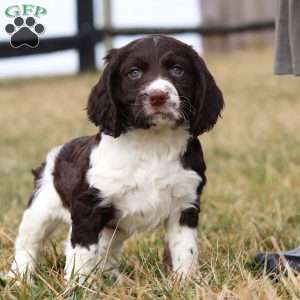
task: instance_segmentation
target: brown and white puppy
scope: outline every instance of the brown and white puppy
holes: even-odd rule
[[[112,50],[106,58],[107,65],[99,81],[92,90],[88,102],[87,110],[89,118],[101,131],[95,136],[77,138],[50,151],[44,163],[34,171],[35,179],[35,187],[29,204],[24,213],[15,246],[15,258],[10,271],[11,276],[33,272],[39,248],[45,238],[62,222],[70,224],[70,233],[67,241],[65,274],[67,281],[74,275],[82,279],[98,266],[102,270],[114,268],[124,240],[137,231],[152,229],[161,224],[166,225],[166,252],[169,263],[173,271],[185,276],[194,270],[197,262],[197,231],[200,195],[206,182],[204,161],[201,146],[197,137],[214,126],[224,105],[222,94],[203,61],[191,47],[173,38],[160,35],[155,35],[137,40],[119,49]]]

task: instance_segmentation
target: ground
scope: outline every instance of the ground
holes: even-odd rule
[[[121,269],[126,278],[122,284],[99,277],[94,288],[66,288],[62,276],[63,260],[61,243],[64,229],[45,244],[44,255],[32,286],[0,283],[0,299],[100,299],[178,299],[297,299],[300,295],[300,280],[292,274],[289,278],[281,277],[277,283],[258,274],[249,263],[253,255],[260,250],[288,249],[300,244],[300,117],[300,88],[299,79],[291,77],[277,77],[272,74],[272,52],[268,50],[259,50],[207,58],[208,65],[224,93],[226,105],[222,118],[211,132],[200,137],[203,145],[208,169],[207,173],[208,181],[202,201],[199,231],[200,263],[199,272],[195,279],[181,284],[173,283],[164,269],[161,258],[163,250],[163,230],[132,237],[125,246],[121,261]],[[12,259],[14,241],[21,215],[30,195],[32,180],[30,169],[38,165],[49,148],[77,136],[96,133],[96,129],[86,120],[85,105],[89,91],[99,75],[94,73],[71,77],[4,81],[0,82],[1,115],[0,122],[1,133],[0,144],[0,272],[6,272]]]

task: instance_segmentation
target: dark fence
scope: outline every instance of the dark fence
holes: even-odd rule
[[[274,30],[274,20],[260,21],[234,25],[218,26],[174,27],[156,27],[151,28],[147,27],[121,28],[108,28],[96,29],[93,24],[93,0],[77,0],[77,20],[78,34],[74,36],[59,37],[55,38],[41,39],[38,47],[33,49],[26,47],[17,48],[12,48],[8,42],[0,42],[0,58],[16,57],[20,56],[42,54],[70,49],[75,49],[79,51],[80,71],[85,71],[95,69],[95,44],[104,40],[108,36],[114,36],[121,35],[125,36],[147,34],[174,34],[195,33],[204,36],[223,36],[231,34],[238,34],[248,32],[254,32],[270,30]]]

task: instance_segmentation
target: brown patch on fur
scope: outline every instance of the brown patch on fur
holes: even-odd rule
[[[73,206],[71,210],[72,218],[72,231],[71,240],[73,247],[77,244],[82,246],[87,247],[92,244],[96,244],[98,241],[98,237],[99,233],[114,216],[116,211],[112,205],[102,207],[98,205],[102,200],[99,190],[95,188],[91,187],[86,191],[80,194],[73,203]]]
[[[190,169],[195,171],[202,179],[197,188],[197,193],[198,197],[196,198],[194,203],[194,207],[187,208],[186,210],[182,211],[180,219],[180,225],[185,225],[189,227],[193,228],[197,227],[198,223],[200,208],[200,196],[204,187],[206,183],[206,175],[205,177],[206,166],[204,161],[204,157],[201,145],[198,138],[191,138],[188,143],[186,152],[184,154],[181,159],[182,164],[185,169]]]
[[[59,153],[56,159],[53,175],[54,175],[54,185],[62,200],[64,207],[68,208],[72,208],[72,203],[75,197],[89,189],[86,179],[86,174],[89,167],[89,159],[92,148],[98,144],[100,140],[100,135],[95,135],[97,136],[79,137],[65,144]]]

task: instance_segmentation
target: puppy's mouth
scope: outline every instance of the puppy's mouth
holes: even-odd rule
[[[165,105],[159,108],[154,108],[146,104],[144,108],[146,117],[150,119],[153,123],[158,123],[161,121],[171,121],[175,122],[178,121],[178,113],[175,107],[173,107],[169,105]]]
[[[150,118],[155,120],[156,119],[168,120],[172,120],[176,121],[176,119],[174,115],[170,112],[154,112],[154,113],[149,115]]]
[[[154,117],[169,118],[171,119],[175,117],[170,113],[164,112],[156,112],[152,114],[149,116]]]

